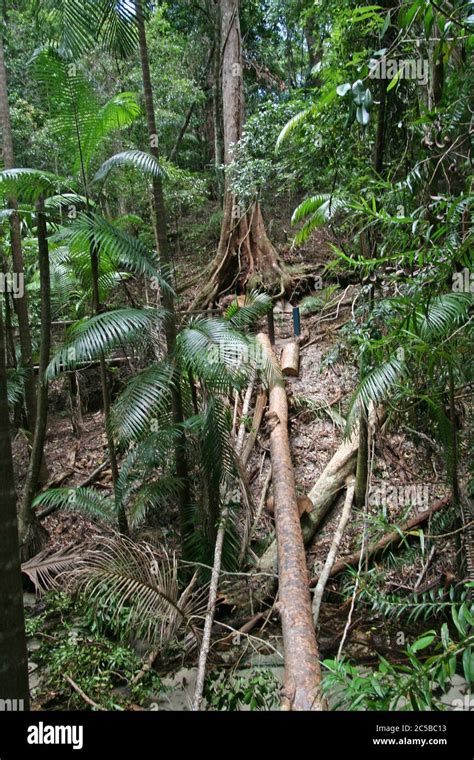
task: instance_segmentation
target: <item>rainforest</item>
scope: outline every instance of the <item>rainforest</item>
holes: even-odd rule
[[[474,422],[472,173],[474,8],[471,0],[69,0],[1,0],[0,19],[0,755],[12,714],[31,715],[30,744],[57,743],[87,751],[87,716],[103,712],[148,725],[165,714],[259,713],[324,715],[333,733],[356,715],[384,713],[402,733],[420,712],[438,722],[474,711]]]

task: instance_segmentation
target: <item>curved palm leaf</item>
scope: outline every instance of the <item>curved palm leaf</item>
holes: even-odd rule
[[[81,320],[68,329],[65,341],[63,345],[51,360],[47,372],[49,379],[57,376],[61,371],[65,371],[75,368],[79,363],[92,361],[102,354],[107,354],[115,348],[142,338],[153,327],[159,326],[165,317],[165,312],[161,310],[147,309],[121,309],[100,314],[90,318]]]
[[[15,168],[13,169],[7,169],[0,172],[0,188],[5,195],[13,195],[29,203],[33,203],[43,196],[57,195],[61,185],[65,183],[65,180],[50,172],[29,168]]]
[[[445,293],[432,299],[428,305],[425,311],[417,310],[407,319],[407,328],[421,337],[424,341],[438,340],[463,323],[468,317],[470,308],[474,302],[473,296],[469,293]]]
[[[107,257],[114,267],[121,265],[137,274],[144,274],[157,280],[160,286],[169,290],[169,286],[163,277],[159,273],[156,253],[150,250],[138,239],[98,214],[88,214],[82,213],[68,226],[63,228],[53,237],[53,241],[66,241],[73,252],[85,252],[89,253],[92,245],[97,247],[102,257]]]
[[[170,475],[163,475],[154,481],[147,482],[134,493],[129,505],[127,512],[130,526],[134,528],[137,527],[143,523],[149,511],[155,508],[161,503],[168,500],[172,497],[176,497],[183,485],[183,481],[176,476]]]
[[[126,538],[117,536],[111,537],[106,536],[96,545],[86,551],[71,577],[87,598],[91,606],[109,607],[113,622],[119,624],[121,612],[125,607],[129,614],[130,633],[135,637],[143,638],[155,647],[164,647],[171,642],[192,632],[195,644],[199,644],[200,637],[197,625],[198,619],[204,614],[206,607],[205,587],[195,590],[196,578],[181,592],[178,577],[178,566],[175,556],[160,555],[147,543],[136,543]]]
[[[332,194],[321,194],[305,199],[295,210],[291,218],[292,225],[309,217],[302,228],[296,235],[295,240],[297,244],[305,242],[313,231],[317,228],[325,224],[334,216],[337,211],[347,208],[347,204],[343,199]]]
[[[49,548],[36,555],[26,562],[22,564],[21,568],[22,572],[28,577],[35,587],[37,593],[51,590],[60,586],[63,574],[71,571],[76,565],[80,556],[79,549],[71,550],[67,546],[55,552],[51,552]]]
[[[38,495],[33,502],[33,507],[39,506],[65,508],[69,510],[81,511],[90,516],[97,517],[106,521],[113,521],[116,515],[116,511],[114,501],[93,488],[85,487],[66,487],[60,488],[50,489]]]
[[[98,146],[106,136],[117,130],[119,130],[131,125],[140,114],[140,109],[136,93],[130,92],[123,92],[114,96],[104,105],[99,110],[95,118],[87,122],[87,127],[84,131],[83,136],[82,147],[83,157],[87,167]]]
[[[384,400],[396,384],[406,372],[406,365],[397,358],[394,357],[376,367],[367,374],[360,383],[353,395],[349,408],[349,413],[347,417],[347,431],[351,430],[357,418],[359,413],[362,409],[367,412],[371,402],[377,404]]]
[[[314,107],[312,107],[302,111],[298,113],[289,120],[283,128],[280,133],[277,140],[276,145],[276,149],[278,150],[283,142],[302,124],[303,124],[314,111]]]
[[[19,367],[12,369],[14,368],[7,369],[7,394],[9,407],[12,408],[21,401],[23,397],[25,380],[27,376],[27,369],[20,367]]]
[[[141,438],[149,432],[152,421],[161,418],[165,420],[170,417],[173,370],[169,364],[165,362],[158,365],[147,368],[131,380],[112,406],[111,417],[111,426],[118,441],[125,443]]]
[[[246,295],[244,305],[240,307],[237,298],[232,302],[225,313],[224,318],[231,323],[234,327],[242,329],[247,326],[254,325],[271,307],[272,302],[270,297],[265,293],[260,293],[255,290]]]
[[[94,176],[94,181],[98,182],[106,180],[110,171],[116,168],[130,167],[136,169],[146,176],[153,178],[166,179],[168,175],[166,171],[160,164],[155,157],[148,153],[138,150],[128,150],[117,154],[105,161]]]
[[[192,319],[178,335],[176,348],[178,357],[183,366],[210,389],[223,392],[242,387],[248,382],[254,371],[260,372],[264,380],[269,384],[275,384],[281,380],[280,368],[274,363],[254,337],[243,335],[228,319],[199,317]]]

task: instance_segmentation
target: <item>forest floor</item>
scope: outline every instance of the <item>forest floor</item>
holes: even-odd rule
[[[344,337],[344,327],[350,322],[354,301],[360,294],[356,285],[337,288],[327,304],[319,312],[302,314],[302,330],[306,340],[302,348],[299,376],[286,381],[290,413],[290,437],[298,494],[307,495],[344,438],[344,419],[355,384],[354,362]],[[339,550],[338,558],[358,550],[365,529],[370,542],[378,539],[399,523],[445,496],[447,492],[441,452],[435,443],[407,419],[405,424],[392,429],[389,421],[378,433],[372,464],[371,489],[366,513],[355,508]],[[64,400],[64,392],[58,384],[49,417],[45,453],[49,471],[48,487],[79,486],[105,459],[107,446],[102,411],[84,412],[81,438],[75,438]],[[419,588],[420,593],[443,584],[447,587],[457,580],[456,555],[458,548],[455,536],[447,536],[441,544],[434,542],[432,551],[408,551],[406,562],[384,562],[383,584],[386,594]],[[279,681],[282,673],[282,642],[276,615],[271,614],[245,641],[239,652],[220,646],[217,622],[215,643],[211,652],[211,661],[218,671],[221,666],[236,673],[250,672],[253,667],[270,668]],[[377,660],[378,654],[398,656],[398,647],[393,645],[399,623],[376,613],[352,620],[345,648],[346,654],[370,668]],[[322,658],[335,656],[347,618],[349,592],[342,587],[339,578],[329,582],[320,618],[319,644]],[[42,521],[49,534],[48,548],[55,550],[76,545],[102,531],[100,525],[79,513],[58,511]],[[175,662],[167,675],[165,666],[162,673],[166,687],[156,703],[160,709],[187,709],[192,689],[194,668],[177,667]],[[329,515],[306,553],[310,578],[319,573],[326,558],[342,509],[340,501]],[[171,507],[135,536],[172,551],[178,547],[178,518]],[[268,432],[264,425],[261,429],[248,466],[249,479],[255,504],[259,501],[269,467]],[[293,336],[291,313],[287,305],[277,304],[275,309],[276,351]],[[18,434],[14,442],[14,459],[18,484],[24,482],[27,460],[25,438]],[[254,537],[258,543],[267,543],[274,533],[272,517],[263,512]],[[40,676],[35,665],[36,708],[43,707],[48,675]],[[111,474],[107,466],[93,484],[106,493],[111,493]],[[227,607],[217,613],[218,621],[234,622],[237,612]],[[33,615],[44,608],[29,596],[28,603]],[[414,624],[406,636],[415,636],[425,627]],[[32,657],[37,646],[33,635]],[[414,535],[413,542],[420,544],[420,538]],[[462,680],[456,687],[463,690]],[[314,260],[315,268],[322,262]]]
[[[290,437],[298,491],[302,496],[309,491],[343,439],[339,416],[344,416],[354,385],[353,366],[341,343],[340,332],[350,316],[350,304],[341,305],[336,319],[322,322],[322,316],[303,318],[303,327],[308,333],[308,345],[302,349],[299,377],[286,379],[290,402]],[[415,484],[423,503],[417,507],[427,508],[446,493],[440,454],[430,442],[403,430],[392,432],[388,429],[379,434],[373,464],[372,484],[374,488],[390,485],[402,489]],[[78,486],[104,461],[106,449],[103,415],[100,411],[84,414],[81,440],[74,437],[70,420],[65,415],[51,414],[45,451],[50,473],[50,486]],[[236,658],[220,648],[218,642],[212,658],[216,667],[239,663],[236,672],[242,674],[256,667],[270,669],[275,678],[282,676],[282,644],[277,618],[271,616],[260,630],[255,632]],[[346,646],[346,653],[369,666],[376,661],[377,653],[397,652],[392,647],[394,627],[391,621],[374,612],[374,616],[353,620]],[[341,557],[359,548],[364,525],[368,524],[371,541],[388,532],[388,526],[406,519],[411,507],[399,499],[397,490],[391,504],[389,500],[382,519],[378,504],[369,504],[367,516],[355,509],[339,551]],[[100,525],[78,513],[59,511],[43,520],[49,535],[49,548],[55,550],[79,544],[101,530]],[[341,599],[338,579],[328,584],[329,601],[322,606],[319,641],[322,657],[332,656],[340,640],[347,613],[347,604]],[[181,668],[168,674],[163,673],[165,689],[155,702],[160,709],[186,709],[193,684],[194,668]],[[432,556],[419,591],[456,576],[456,545],[454,537],[448,537],[440,550]],[[313,576],[322,568],[339,518],[341,503],[332,511],[307,552],[309,575]],[[419,552],[403,565],[396,565],[384,575],[387,593],[412,588],[423,569],[427,557]],[[259,500],[269,465],[267,432],[262,428],[249,464],[251,487],[255,501]],[[157,546],[164,545],[170,550],[178,546],[177,517],[170,511],[139,535]],[[276,311],[277,348],[292,336],[291,314]],[[25,471],[26,453],[24,439],[18,437],[15,443],[15,458],[19,479]],[[273,520],[264,511],[255,537],[265,542],[273,533]],[[111,492],[110,471],[105,469],[94,485],[106,492]]]

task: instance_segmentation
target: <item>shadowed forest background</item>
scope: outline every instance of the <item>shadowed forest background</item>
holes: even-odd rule
[[[347,0],[2,0],[0,45],[0,709],[67,710],[473,710],[474,542],[473,404],[472,99],[474,10],[467,0],[384,0],[379,5]]]

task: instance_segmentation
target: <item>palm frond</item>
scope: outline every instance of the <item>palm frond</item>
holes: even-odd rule
[[[148,513],[164,502],[176,496],[184,484],[178,477],[171,475],[160,476],[155,481],[147,482],[134,493],[127,511],[130,527],[135,528],[143,523]]]
[[[117,57],[125,58],[134,52],[137,46],[137,30],[134,0],[124,0],[118,4],[115,0],[98,0],[98,8],[100,15],[98,27],[98,37],[108,51]],[[148,14],[147,3],[143,3],[145,19]]]
[[[473,294],[467,293],[445,293],[432,299],[424,311],[416,310],[407,321],[408,329],[419,335],[425,341],[438,340],[442,337],[448,335],[450,331],[461,325],[468,317],[470,308],[474,302]]]
[[[64,55],[69,55],[73,58],[78,57],[92,47],[95,37],[95,32],[99,20],[96,0],[82,0],[80,5],[74,0],[59,0],[55,4],[52,13],[58,30],[57,34],[59,51]]]
[[[115,519],[115,506],[114,501],[97,490],[89,487],[65,487],[50,489],[40,494],[35,498],[32,506],[55,507],[82,512],[90,516],[99,518],[106,521],[111,521]]]
[[[292,224],[296,224],[304,219],[308,219],[295,237],[295,243],[299,244],[305,242],[313,231],[317,228],[325,224],[341,209],[347,208],[347,204],[343,199],[332,194],[319,194],[306,199],[296,208],[292,216]]]
[[[111,415],[111,425],[117,440],[123,444],[141,439],[145,435],[150,432],[150,427],[153,420],[165,419],[169,417],[171,406],[171,395],[173,371],[169,364],[163,363],[147,368],[128,382],[124,390],[113,404]]]
[[[347,431],[351,430],[359,414],[363,409],[367,414],[370,403],[377,404],[384,400],[397,383],[406,372],[406,365],[397,358],[392,358],[373,369],[363,378],[353,395],[350,404],[347,419]]]
[[[222,392],[243,387],[249,380],[256,369],[269,384],[278,382],[281,377],[279,369],[253,337],[244,335],[232,324],[231,320],[216,318],[198,317],[192,319],[184,329],[179,333],[177,341],[177,354],[182,365],[210,389]]]
[[[247,294],[243,306],[240,306],[237,299],[232,302],[226,311],[224,317],[231,324],[235,327],[241,329],[247,326],[254,325],[271,307],[271,298],[265,293],[260,293],[255,290]]]
[[[298,113],[288,121],[279,134],[276,144],[276,151],[280,148],[283,142],[287,140],[290,135],[301,125],[305,122],[314,111],[313,106]]]
[[[7,390],[8,404],[11,409],[22,400],[24,392],[24,384],[27,373],[27,369],[20,367],[16,368],[11,368],[7,370]]]
[[[78,364],[95,360],[102,354],[108,354],[117,347],[132,343],[138,339],[142,339],[151,328],[159,326],[165,317],[165,312],[161,310],[147,309],[133,309],[129,308],[107,312],[88,318],[79,321],[68,329],[64,343],[51,360],[47,372],[49,378],[55,377],[62,371],[74,369]]]
[[[99,214],[89,214],[81,213],[71,224],[63,228],[54,236],[53,240],[67,243],[72,252],[89,252],[92,246],[96,247],[102,258],[107,257],[114,268],[121,266],[136,274],[144,274],[151,278],[155,278],[161,287],[169,290],[169,286],[164,277],[160,276],[157,257],[155,251],[151,251],[137,238],[133,236]]]
[[[123,92],[114,96],[98,110],[95,118],[88,121],[82,136],[82,152],[86,165],[88,165],[98,146],[104,138],[116,130],[120,130],[131,125],[140,114],[140,108],[136,93],[130,92]]]
[[[47,210],[58,210],[67,209],[72,206],[77,209],[79,207],[86,207],[87,203],[92,206],[96,205],[92,199],[88,199],[84,196],[76,193],[71,192],[69,193],[63,193],[46,198],[44,205]]]
[[[45,171],[29,168],[16,168],[0,171],[0,189],[5,196],[12,195],[28,203],[33,203],[41,197],[56,195],[59,191],[61,185],[64,181],[55,174]]]
[[[65,53],[51,47],[44,47],[36,52],[32,59],[35,76],[42,87],[51,112],[52,120],[51,124],[53,131],[71,146],[72,164],[74,171],[78,171],[82,166],[86,169],[100,142],[113,131],[124,128],[134,122],[140,111],[136,94],[127,92],[116,95],[104,105],[99,103],[89,81],[76,62]]]
[[[155,157],[148,153],[138,150],[128,150],[117,154],[105,161],[96,173],[94,177],[94,182],[105,181],[112,170],[116,168],[130,167],[136,169],[143,175],[151,178],[166,179],[168,175],[166,171],[160,164]]]
[[[180,637],[184,638],[188,633],[192,633],[195,644],[199,644],[200,637],[198,628],[200,617],[204,614],[206,606],[205,588],[196,589],[196,578],[192,579],[186,588],[180,592],[177,558],[159,554],[147,543],[136,543],[124,537],[106,536],[85,552],[73,574],[73,578],[79,590],[83,592],[91,606],[109,607],[112,623],[119,623],[122,610],[127,608],[131,635],[135,638],[143,638],[154,647],[163,648]]]
[[[37,593],[41,593],[56,588],[60,586],[63,579],[63,574],[72,570],[76,565],[80,557],[80,551],[77,547],[73,550],[69,547],[65,547],[54,553],[49,549],[43,551],[21,565],[21,571],[29,578],[35,587]]]

